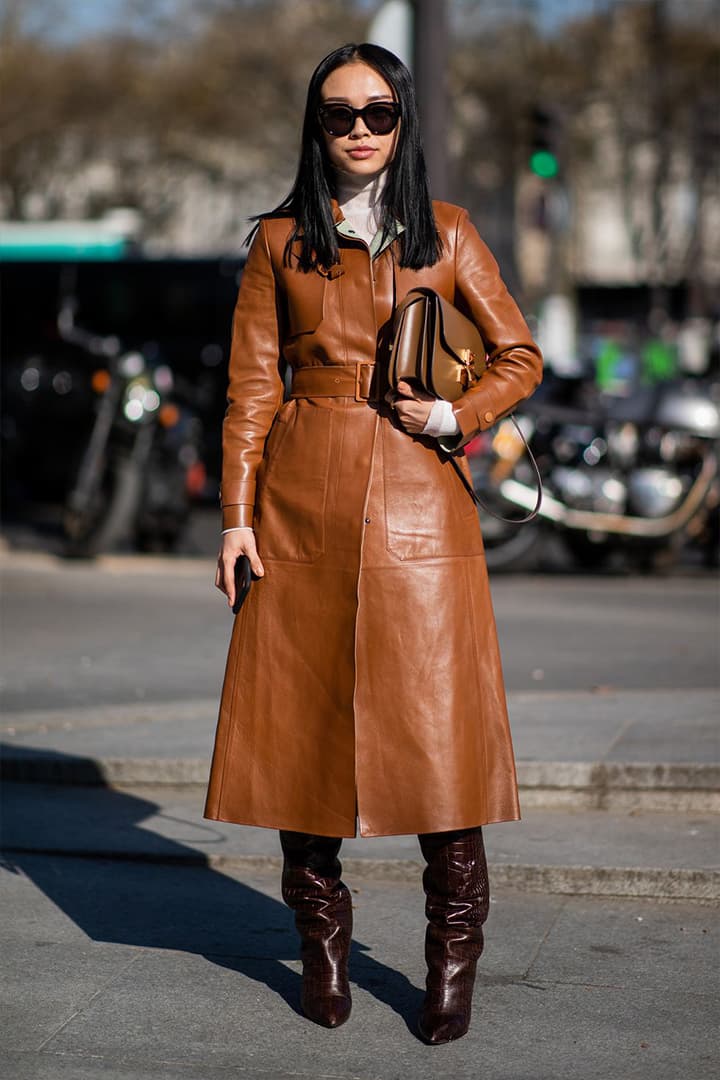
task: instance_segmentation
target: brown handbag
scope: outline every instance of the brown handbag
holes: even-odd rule
[[[434,396],[452,402],[457,400],[469,389],[478,383],[489,366],[484,342],[474,323],[435,291],[425,287],[418,287],[409,291],[404,300],[396,307],[393,325],[393,338],[388,370],[388,382],[394,390],[401,379],[415,382]],[[538,492],[535,508],[522,518],[505,518],[482,503],[452,455],[450,459],[476,504],[492,516],[506,523],[519,524],[528,522],[537,516],[542,499],[542,480],[537,464],[523,433],[513,415],[511,419],[527,451],[535,473]]]
[[[472,386],[478,383],[486,368],[486,350],[480,334],[474,324],[456,308],[432,289],[419,287],[410,290],[405,298],[397,307],[394,320],[394,336],[389,364],[388,376],[391,387],[395,388],[401,379],[415,381],[436,397],[455,402]]]

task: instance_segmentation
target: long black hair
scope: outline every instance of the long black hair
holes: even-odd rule
[[[381,226],[385,235],[389,235],[396,219],[406,227],[399,238],[401,266],[417,269],[434,264],[439,258],[441,243],[435,223],[423,151],[413,81],[408,69],[394,54],[378,45],[349,43],[333,51],[322,60],[311,77],[308,89],[299,165],[293,187],[284,201],[272,211],[258,216],[257,220],[281,214],[293,217],[295,225],[284,254],[287,260],[294,241],[300,240],[299,268],[306,271],[320,267],[328,269],[339,261],[339,252],[330,199],[335,193],[334,171],[328,158],[318,117],[322,86],[332,71],[350,62],[361,61],[373,68],[389,84],[400,107],[401,119],[397,143],[382,196]]]

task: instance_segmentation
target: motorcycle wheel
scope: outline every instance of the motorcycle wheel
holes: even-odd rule
[[[493,514],[510,518],[523,516],[523,510],[501,496],[491,474],[494,457],[486,448],[468,456],[468,463],[475,493],[482,505],[478,509],[487,566],[489,571],[510,572],[532,571],[538,567],[543,550],[544,532],[543,524],[538,519],[522,524],[502,521]],[[533,481],[532,474],[524,471],[519,478],[524,482]],[[483,506],[494,512],[489,513]]]
[[[514,572],[529,571],[537,568],[540,558],[542,546],[542,529],[540,523],[532,522],[521,525],[512,525],[503,523],[480,511],[480,520],[485,550],[486,564],[489,571]]]
[[[133,537],[134,523],[142,495],[143,481],[142,472],[137,463],[125,457],[108,464],[95,505],[82,515],[70,510],[65,510],[64,527],[68,538],[67,555],[74,557],[89,557],[112,550],[128,542]]]

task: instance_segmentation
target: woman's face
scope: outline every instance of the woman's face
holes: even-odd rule
[[[330,162],[338,171],[356,176],[374,177],[384,170],[392,159],[395,151],[401,120],[388,135],[371,134],[362,116],[357,116],[350,132],[345,136],[332,135],[321,129]],[[321,104],[344,104],[360,109],[371,103],[396,101],[391,87],[375,69],[361,61],[354,61],[337,68],[328,75],[321,89]]]

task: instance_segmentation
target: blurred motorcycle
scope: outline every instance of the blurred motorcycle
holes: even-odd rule
[[[156,347],[150,344],[141,350],[124,351],[118,338],[93,334],[75,325],[75,301],[69,298],[63,301],[57,320],[62,339],[79,346],[100,361],[90,380],[96,396],[95,418],[66,500],[63,517],[68,554],[89,556],[130,544],[144,550],[168,550],[175,546],[189,515],[192,499],[201,493],[205,483],[205,471],[200,455],[201,423],[191,406],[189,387],[183,392],[171,368],[159,360]]]
[[[518,420],[538,462],[543,481],[544,495],[537,520],[521,528],[481,515],[489,567],[497,569],[528,569],[536,563],[547,530],[558,532],[579,566],[595,568],[604,565],[615,552],[621,552],[638,570],[668,569],[689,540],[699,545],[708,564],[717,560],[719,485],[717,443],[720,432],[720,410],[714,385],[691,379],[683,379],[638,389],[626,398],[596,400],[579,406],[554,399],[541,399],[528,402]],[[502,514],[533,508],[535,489],[522,442],[506,420],[493,433],[484,433],[466,448],[477,494]]]

